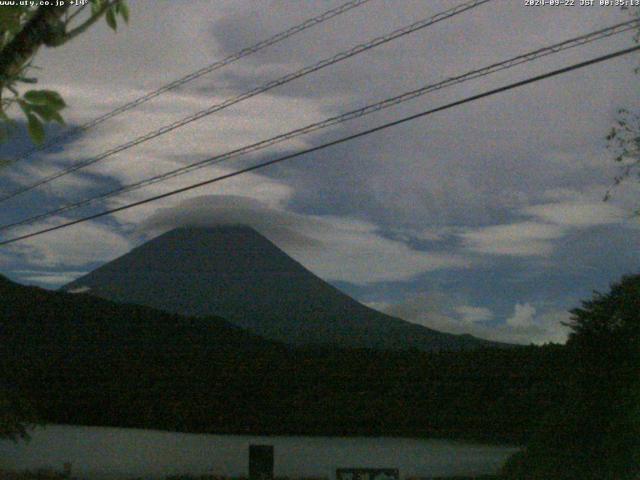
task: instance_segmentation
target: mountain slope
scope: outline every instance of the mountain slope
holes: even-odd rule
[[[195,316],[219,315],[231,322],[263,337],[296,345],[329,345],[385,349],[456,350],[492,344],[468,335],[452,335],[433,330],[380,313],[364,306],[314,275],[253,229],[242,226],[226,226],[213,228],[183,228],[169,231],[65,286],[68,291],[87,291],[91,294],[119,302],[140,304],[179,314]]]

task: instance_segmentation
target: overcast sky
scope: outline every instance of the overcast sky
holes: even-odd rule
[[[522,343],[565,340],[567,311],[626,274],[639,272],[640,222],[631,215],[640,202],[639,186],[630,181],[615,190],[611,202],[601,202],[618,170],[604,140],[620,107],[636,107],[640,99],[637,76],[632,73],[640,58],[636,53],[459,107],[272,167],[0,249],[0,271],[16,281],[55,288],[122,254],[159,232],[178,226],[249,223],[315,273],[370,306],[436,329]],[[522,0],[495,1],[265,93],[2,204],[0,219],[3,224],[273,136],[376,101],[625,20],[629,15],[614,7],[527,7]],[[130,100],[342,3],[334,0],[247,0],[173,1],[131,0],[131,22],[114,33],[102,23],[63,48],[42,50],[36,60],[40,88],[59,90],[70,105],[64,113],[69,127],[81,124]],[[461,3],[447,0],[372,0],[362,6],[117,117],[55,149],[1,171],[0,189],[6,192],[300,68]],[[632,34],[626,33],[435,93],[381,112],[291,141],[250,156],[200,170],[41,223],[2,233],[6,238],[163,192],[305,147],[309,147],[492,88],[632,45]],[[3,156],[14,156],[29,146],[23,132],[3,147]]]

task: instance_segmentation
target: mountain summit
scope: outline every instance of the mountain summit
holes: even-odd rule
[[[296,345],[355,347],[398,350],[411,349],[427,350],[462,349],[492,345],[469,335],[455,335],[443,333],[380,313],[361,304],[313,274],[252,228],[244,226],[221,226],[209,228],[179,228],[159,236],[63,287],[68,292],[84,292],[118,302],[140,304],[179,314],[199,317],[216,315],[263,337]]]

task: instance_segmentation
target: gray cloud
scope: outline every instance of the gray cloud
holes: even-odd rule
[[[471,229],[459,234],[465,247],[478,253],[520,256],[547,256],[554,252],[559,240],[577,231],[584,231],[590,228],[616,224],[626,227],[629,219],[622,208],[609,203],[590,201],[588,196],[577,194],[564,191],[561,196],[561,200],[555,202],[539,204],[532,204],[519,210],[520,215],[530,218],[524,221]],[[630,234],[635,236],[632,224]]]
[[[492,311],[488,308],[484,307],[479,307],[466,305],[462,305],[455,308],[456,313],[462,316],[462,320],[465,322],[470,322],[470,323],[487,321],[492,319],[494,315]]]
[[[32,267],[39,267],[43,269],[57,269],[61,267],[81,267],[91,263],[101,262],[109,260],[128,251],[132,245],[129,239],[122,234],[103,224],[86,222],[76,226],[77,228],[59,230],[49,233],[46,237],[42,236],[33,237],[6,247],[13,254],[21,257]],[[36,227],[43,228],[53,227],[62,221],[37,223]],[[30,229],[22,228],[17,230],[17,234],[26,233]],[[57,271],[56,276],[62,273]]]

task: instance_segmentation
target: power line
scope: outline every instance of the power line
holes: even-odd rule
[[[640,24],[638,19],[621,23],[546,47],[522,54],[503,61],[431,84],[337,116],[331,117],[321,121],[218,155],[127,185],[28,218],[0,226],[0,231],[27,224],[78,208],[115,195],[132,191],[212,165],[216,164],[253,152],[258,151],[293,138],[373,113],[438,90],[514,67],[556,53],[596,41],[637,28]]]
[[[228,65],[297,34],[312,27],[360,6],[371,0],[351,0],[339,6],[324,12],[284,31],[278,33],[252,46],[247,47],[216,62],[184,76],[158,88],[92,120],[52,138],[44,144],[34,147],[23,153],[21,157],[10,163],[18,162],[30,157],[37,152],[48,150],[75,135],[88,130],[112,118],[117,116],[167,92],[175,89],[185,84]]]
[[[578,63],[478,94],[409,116],[351,135],[314,147],[257,164],[237,171],[151,197],[68,222],[0,242],[0,246],[6,245],[78,224],[142,205],[207,185],[215,183],[250,172],[257,170],[291,159],[314,152],[349,141],[392,127],[445,110],[533,83],[631,53],[639,51],[640,45],[621,50],[589,60]]]
[[[377,37],[366,43],[358,45],[349,50],[325,59],[262,85],[246,92],[188,116],[182,119],[108,150],[97,156],[86,160],[43,178],[29,185],[22,187],[0,199],[1,203],[64,176],[96,163],[116,154],[162,135],[248,99],[329,66],[432,25],[477,7],[493,0],[472,0],[427,18],[416,22],[410,25],[393,31],[386,35]]]

